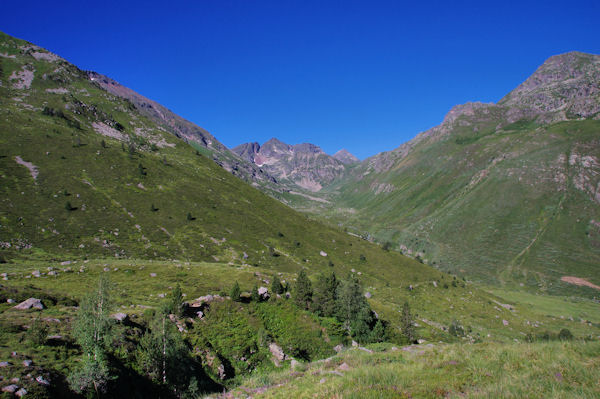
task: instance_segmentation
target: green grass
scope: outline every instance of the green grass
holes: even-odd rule
[[[600,343],[570,343],[554,342],[552,343],[518,344],[436,345],[429,347],[410,347],[408,351],[394,349],[389,346],[374,347],[375,353],[370,354],[357,349],[347,351],[324,362],[307,364],[298,371],[284,371],[252,378],[246,381],[243,386],[235,391],[233,395],[242,395],[250,393],[257,398],[442,398],[594,398],[600,395],[597,379],[600,372]],[[344,362],[348,367],[347,372],[338,368]]]

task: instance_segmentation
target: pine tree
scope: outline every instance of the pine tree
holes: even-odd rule
[[[384,342],[386,339],[386,334],[385,327],[381,320],[377,320],[376,324],[371,333],[371,336],[370,341],[373,342]]]
[[[329,274],[324,274],[319,275],[315,286],[313,310],[319,315],[325,317],[335,316],[337,295],[337,290],[339,283],[333,271]]]
[[[408,340],[409,342],[413,342],[416,338],[415,333],[413,321],[413,317],[410,310],[409,303],[405,302],[402,309],[401,322],[401,330],[403,334]]]
[[[258,302],[260,301],[260,297],[258,293],[258,287],[259,286],[255,285],[252,290],[251,295],[251,300],[254,302]]]
[[[298,276],[295,287],[294,292],[294,300],[295,304],[303,309],[309,309],[312,299],[313,292],[311,283],[304,269],[302,269]]]
[[[181,318],[183,311],[183,296],[180,285],[181,284],[177,283],[176,287],[173,289],[169,312]]]
[[[240,302],[241,300],[241,296],[240,298],[241,292],[238,282],[236,281],[230,292],[230,296],[233,301]]]
[[[274,273],[272,280],[271,287],[271,291],[275,294],[281,294],[285,291],[282,285],[278,275]]]
[[[365,297],[364,297],[362,288],[358,280],[352,275],[349,280],[343,282],[338,286],[336,306],[336,315],[339,320],[344,323],[344,326],[349,333],[360,342],[367,342],[370,334],[370,326],[373,320],[371,309]]]
[[[113,339],[112,329],[114,322],[109,316],[113,306],[113,302],[111,298],[111,285],[106,275],[101,275],[97,290],[88,295],[81,303],[73,329],[73,334],[83,353],[83,363],[81,367],[69,376],[68,380],[71,387],[77,392],[82,393],[93,388],[97,395],[104,390],[109,380],[114,378],[110,375],[107,358],[107,353]]]

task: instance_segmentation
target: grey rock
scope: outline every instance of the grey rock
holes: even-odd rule
[[[26,395],[28,393],[26,389],[25,388],[21,388],[14,394],[18,397],[22,397]]]
[[[23,365],[24,367],[28,367],[32,366],[33,362],[32,360],[28,359],[27,359],[23,361]]]
[[[333,349],[334,351],[338,353],[342,351],[344,347],[342,344],[338,344],[340,345],[336,345]]]
[[[119,312],[111,315],[111,319],[112,318],[119,322],[123,322],[128,320],[128,315],[125,313]]]
[[[276,343],[273,342],[269,344],[269,350],[271,353],[277,360],[282,361],[286,359],[286,356],[281,347],[276,344]]]
[[[37,376],[35,380],[40,384],[45,386],[49,386],[50,384],[51,383],[42,376]]]
[[[367,292],[364,294],[365,298],[370,299],[372,296],[373,295],[369,292]]]
[[[0,361],[0,368],[4,368],[12,365],[12,363],[6,361],[2,361],[1,363]]]
[[[25,310],[33,308],[41,310],[44,309],[44,305],[42,303],[40,299],[34,298],[30,298],[26,300],[15,306],[14,308],[20,310]]]
[[[6,386],[2,388],[3,393],[4,392],[11,393],[15,393],[19,387],[17,385],[13,384]]]

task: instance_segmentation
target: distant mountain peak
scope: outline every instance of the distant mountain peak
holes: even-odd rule
[[[333,159],[334,158],[341,162],[345,164],[352,164],[360,162],[360,160],[355,156],[345,149],[341,149],[333,155]]]
[[[552,113],[555,115],[543,117],[543,121],[547,122],[570,119],[587,118],[599,119],[600,115],[600,55],[572,51],[550,57],[525,81],[499,101],[498,105],[528,109],[539,114],[547,114]]]

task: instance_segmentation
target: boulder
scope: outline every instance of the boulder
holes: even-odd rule
[[[321,256],[326,257],[327,257],[327,253],[321,250],[320,253]]]
[[[41,274],[39,270],[36,270],[31,273],[34,277],[38,278],[42,275]]]
[[[276,343],[273,342],[269,344],[269,349],[271,353],[278,361],[282,361],[286,359],[286,356],[281,347],[276,344]]]
[[[28,359],[27,359],[23,361],[23,365],[24,367],[28,367],[32,366],[33,362],[32,360]]]
[[[365,298],[370,299],[372,296],[373,295],[369,292],[367,292],[364,294]]]
[[[57,272],[52,270],[53,271],[49,271],[48,274],[47,272],[48,276],[57,276],[58,274]]]
[[[50,384],[51,383],[42,376],[37,376],[35,380],[40,384],[45,386],[49,386]]]
[[[290,365],[291,369],[294,370],[300,366],[300,362],[296,361],[298,360],[292,359]]]
[[[342,351],[344,347],[342,344],[338,344],[340,345],[336,345],[333,349],[336,353],[338,353]]]
[[[5,392],[11,393],[15,393],[19,387],[17,385],[13,384],[6,386],[2,388],[2,391]]]
[[[343,363],[337,367],[337,369],[342,371],[346,371],[350,370],[350,366],[346,363],[345,362]]]
[[[14,308],[20,310],[25,310],[33,308],[41,310],[44,309],[44,305],[42,303],[40,299],[34,298],[30,298],[26,300],[15,306]]]
[[[269,295],[268,290],[266,287],[262,287],[262,286],[258,288],[258,294],[261,299],[265,300],[269,298],[270,298],[270,293]]]
[[[353,340],[352,341],[352,346],[354,347],[358,347],[359,346],[357,342]]]
[[[2,368],[7,367],[12,365],[11,363],[6,361],[2,361],[1,363],[0,361],[0,368]]]
[[[150,273],[150,277],[155,277],[158,275],[155,273]]]
[[[15,394],[18,397],[22,397],[26,395],[28,393],[26,389],[24,388],[19,389]]]
[[[8,304],[12,304],[15,303],[15,300],[10,298],[8,298],[7,301]]]
[[[111,315],[111,319],[112,318],[119,322],[124,322],[128,320],[128,316],[126,313],[118,312],[120,313],[115,313]]]

